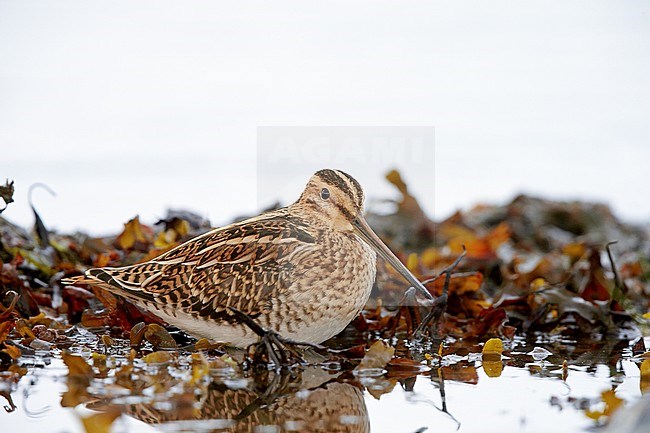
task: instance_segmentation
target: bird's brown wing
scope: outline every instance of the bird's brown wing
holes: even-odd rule
[[[148,262],[121,268],[95,268],[87,271],[86,278],[94,279],[107,289],[145,306],[169,310],[180,310],[194,316],[212,317],[216,319],[234,319],[227,307],[233,307],[253,317],[258,315],[270,306],[270,298],[285,290],[291,284],[289,275],[293,267],[291,258],[294,253],[316,242],[303,222],[287,215],[286,211],[280,210],[210,232],[188,241]]]

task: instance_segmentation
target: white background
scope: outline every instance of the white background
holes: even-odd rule
[[[647,166],[650,156],[650,4],[646,1],[580,1],[566,2],[512,1],[416,2],[306,2],[127,1],[93,2],[0,0],[0,177],[16,179],[16,202],[2,215],[25,226],[33,222],[25,199],[28,185],[43,181],[59,193],[56,199],[39,190],[34,195],[45,224],[63,230],[81,228],[98,233],[114,232],[137,212],[149,223],[170,207],[193,209],[220,224],[237,214],[254,213],[263,204],[257,202],[256,131],[258,126],[323,125],[428,125],[436,127],[435,193],[419,197],[437,220],[478,201],[503,203],[522,191],[554,198],[578,198],[608,202],[624,219],[647,222],[650,211]],[[369,196],[386,194],[381,172],[363,182]],[[421,180],[417,173],[403,173],[415,190]],[[286,202],[296,199],[298,190],[278,198]]]

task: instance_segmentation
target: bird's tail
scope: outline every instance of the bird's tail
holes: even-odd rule
[[[139,283],[132,283],[119,277],[126,272],[129,276],[128,271],[131,267],[123,268],[92,268],[85,271],[83,275],[62,279],[63,285],[74,285],[78,284],[87,285],[97,296],[101,296],[101,291],[95,289],[100,289],[125,298],[136,305],[141,306],[144,301],[152,301],[153,295],[141,289]]]

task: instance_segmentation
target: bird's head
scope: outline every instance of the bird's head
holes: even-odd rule
[[[387,261],[411,283],[421,291],[427,291],[422,285],[388,248],[374,232],[367,223],[363,215],[364,193],[359,183],[351,176],[339,170],[325,169],[317,172],[311,177],[299,199],[294,205],[309,213],[311,218],[316,218],[320,224],[345,233],[353,233]]]
[[[359,217],[363,218],[363,210],[364,196],[362,188],[356,180],[349,175],[339,170],[324,169],[317,172],[311,177],[297,203],[295,203],[308,210],[322,223],[335,229],[348,232],[353,230],[353,222]]]

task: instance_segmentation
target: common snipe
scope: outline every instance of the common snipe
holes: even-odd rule
[[[368,299],[375,278],[376,251],[419,290],[428,294],[422,285],[392,253],[367,224],[363,216],[364,194],[358,182],[347,174],[337,170],[325,169],[314,174],[298,200],[289,206],[211,231],[188,241],[148,262],[120,268],[92,268],[82,276],[70,279],[65,283],[80,283],[97,286],[122,296],[166,321],[196,336],[224,342],[237,347],[246,347],[259,339],[230,308],[235,308],[255,319],[259,324],[292,340],[309,343],[321,343],[343,330],[361,310]]]

